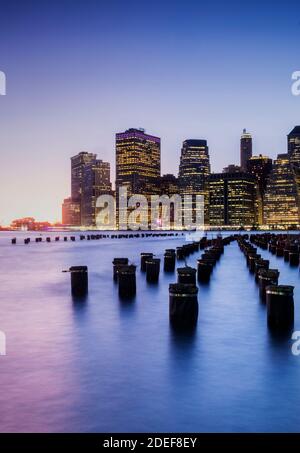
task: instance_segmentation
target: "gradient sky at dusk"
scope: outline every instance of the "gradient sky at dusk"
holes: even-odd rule
[[[273,157],[286,151],[286,135],[300,120],[300,98],[291,95],[291,73],[300,69],[300,17],[298,1],[275,2],[271,1],[231,2],[175,1],[95,1],[91,0],[59,1],[0,1],[0,69],[7,75],[7,96],[0,96],[1,133],[0,138],[1,165],[0,224],[7,224],[14,218],[29,215],[53,221],[61,218],[61,200],[70,194],[70,156],[82,150],[97,152],[99,157],[112,162],[112,178],[114,182],[114,134],[130,127],[144,127],[147,132],[162,137],[162,172],[177,173],[182,140],[189,138],[204,138],[208,140],[213,171],[220,171],[226,164],[239,162],[239,140],[242,129],[246,127],[253,135],[255,154],[263,153]]]

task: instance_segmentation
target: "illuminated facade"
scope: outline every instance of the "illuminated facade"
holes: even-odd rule
[[[249,159],[247,163],[247,168],[248,172],[253,176],[256,182],[256,197],[255,210],[256,216],[255,223],[262,225],[264,220],[263,211],[263,201],[267,183],[267,179],[272,169],[272,159],[265,156],[260,155],[258,156],[254,156]]]
[[[112,194],[112,189],[110,179],[110,164],[101,160],[94,160],[96,161],[86,164],[83,171],[83,179],[81,201],[81,217],[82,225],[87,226],[95,226],[97,213],[96,203],[97,199],[100,195],[105,195]]]
[[[149,199],[150,196],[159,193],[159,180],[161,172],[161,142],[159,137],[153,136],[145,133],[144,129],[138,129],[132,128],[120,133],[116,133],[116,189],[117,211],[117,224],[127,225],[127,214],[124,213],[124,219],[119,211],[119,189],[126,186],[127,190],[127,198],[134,194],[143,194]]]
[[[161,177],[159,183],[159,189],[160,195],[166,195],[171,197],[172,195],[179,194],[179,184],[178,179],[175,175],[171,174],[166,174],[162,176]]]
[[[288,153],[290,160],[292,164],[297,166],[300,167],[300,126],[296,126],[288,135]]]
[[[62,223],[63,225],[74,226],[79,226],[81,223],[81,217],[80,202],[76,201],[73,201],[71,197],[64,199],[64,201],[62,207]]]
[[[252,176],[243,172],[238,173],[225,173],[211,174],[209,178],[209,222],[211,226],[252,226],[255,221],[255,182]]]
[[[140,193],[140,188],[142,185],[146,186],[149,184],[156,184],[156,180],[160,177],[161,167],[161,153],[160,138],[146,134],[144,130],[131,128],[124,132],[116,134],[116,187],[127,186],[129,195],[136,193]]]
[[[209,201],[209,188],[208,179],[210,171],[209,151],[206,140],[192,139],[184,140],[181,153],[178,178],[181,195],[192,195],[193,199],[191,204],[192,218],[194,222],[196,219],[195,203],[196,195],[202,195],[204,198],[204,219],[205,223],[208,223],[209,217],[208,211],[209,207],[208,205]]]
[[[252,157],[252,138],[251,134],[247,133],[246,129],[244,129],[241,137],[240,146],[240,162],[241,170],[245,172],[247,171],[247,164],[248,160]]]
[[[300,225],[299,212],[299,189],[300,185],[299,170],[291,163],[289,154],[279,154],[277,158],[274,162],[272,171],[269,176],[266,188],[264,200],[264,223],[272,227],[288,227]]]

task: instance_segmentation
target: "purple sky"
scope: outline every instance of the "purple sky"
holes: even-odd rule
[[[0,224],[7,224],[14,218],[29,215],[53,221],[61,219],[61,200],[70,194],[70,156],[84,150],[98,153],[99,157],[112,163],[112,178],[114,182],[114,134],[130,127],[143,127],[149,133],[162,138],[162,171],[177,174],[182,140],[189,138],[202,138],[208,141],[213,171],[219,171],[229,163],[238,163],[240,134],[245,126],[253,135],[254,153],[274,156],[286,151],[286,135],[300,120],[300,98],[291,95],[291,73],[300,69],[299,49],[300,33],[300,19],[296,0],[279,5],[273,2],[222,2],[180,1],[125,2],[117,1],[16,1],[1,1],[0,48],[0,69],[7,75],[7,95],[0,97],[1,132],[0,137],[1,163]]]

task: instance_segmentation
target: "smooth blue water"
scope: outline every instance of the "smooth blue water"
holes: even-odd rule
[[[114,432],[118,431],[175,432],[252,432],[299,431],[300,401],[300,358],[291,354],[291,338],[274,338],[267,329],[265,307],[259,302],[258,289],[246,266],[246,262],[236,243],[227,247],[214,272],[209,286],[199,286],[199,318],[196,333],[189,335],[177,335],[170,329],[168,317],[168,284],[175,281],[175,276],[162,273],[158,286],[148,286],[144,275],[137,271],[137,295],[134,303],[122,303],[118,297],[117,288],[112,279],[112,258],[125,255],[138,264],[140,252],[154,252],[161,255],[165,248],[174,248],[184,240],[109,240],[85,242],[18,245],[10,246],[11,233],[0,233],[0,329],[7,335],[7,356],[0,356],[0,432]],[[70,294],[70,275],[60,272],[72,265],[89,265],[90,289],[86,304],[74,303]],[[279,283],[295,285],[295,330],[300,330],[299,291],[299,272],[267,252],[259,251],[271,261],[271,267],[278,267],[281,273]],[[188,264],[194,266],[199,254],[190,255]]]

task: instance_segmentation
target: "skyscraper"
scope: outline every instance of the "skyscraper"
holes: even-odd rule
[[[272,227],[276,227],[280,226],[287,227],[300,225],[299,198],[300,178],[299,169],[291,164],[289,154],[279,154],[273,165],[273,168],[269,176],[266,188],[264,200],[264,223]]]
[[[71,157],[71,197],[64,200],[62,207],[62,221],[64,225],[79,226],[83,224],[82,213],[82,198],[83,184],[84,172],[85,166],[92,162],[96,161],[96,154],[83,151],[75,156]]]
[[[300,126],[296,126],[288,135],[287,137],[288,141],[288,153],[290,160],[291,163],[300,167]]]
[[[221,226],[230,225],[234,226],[253,225],[255,221],[254,209],[255,191],[255,181],[252,175],[242,172],[238,173],[223,173],[211,174],[209,178],[209,222],[211,226]]]
[[[179,169],[179,181],[184,190],[190,193],[197,193],[205,190],[208,176],[210,172],[209,154],[206,140],[194,140],[190,139],[183,142],[181,153]]]
[[[240,164],[242,171],[246,172],[247,170],[247,162],[252,156],[252,137],[250,133],[247,133],[246,129],[244,129],[241,137],[240,146]]]
[[[159,181],[161,169],[161,143],[160,138],[152,135],[146,134],[144,129],[131,128],[121,133],[116,133],[116,191],[117,213],[117,225],[127,226],[128,212],[121,212],[119,208],[119,195],[120,187],[127,187],[127,198],[134,194],[141,194],[146,196],[149,202],[150,196],[159,192]],[[151,217],[148,212],[150,223]]]
[[[266,188],[267,183],[267,179],[272,169],[272,159],[261,155],[257,156],[254,156],[249,159],[247,163],[247,168],[248,172],[254,177],[256,184],[256,201],[255,205],[256,219],[255,223],[259,224],[259,225],[263,224],[263,200]]]
[[[78,215],[74,217],[70,217],[74,220],[78,222],[73,226],[79,226],[84,224],[82,214],[82,207],[81,203],[82,199],[83,181],[84,169],[86,165],[96,160],[96,154],[85,152],[81,152],[71,158],[71,199],[73,204],[75,203],[79,207],[80,211]]]
[[[190,139],[184,141],[182,146],[181,153],[178,179],[179,181],[180,191],[182,195],[193,195],[193,201],[191,206],[191,210],[194,211],[196,197],[196,195],[203,195],[204,197],[205,221],[208,222],[208,200],[209,196],[208,179],[210,172],[209,151],[206,140],[198,139]],[[192,217],[194,221],[196,213],[193,211]]]
[[[85,152],[81,152],[75,156],[71,157],[71,197],[64,200],[62,211],[63,223],[75,226],[94,226],[96,222],[96,202],[99,195],[106,194],[111,194],[110,169],[110,164],[97,159],[97,155],[92,153]]]
[[[71,158],[71,196],[73,201],[80,201],[82,192],[83,176],[84,169],[86,165],[96,160],[97,156],[96,154],[85,152],[81,152]]]
[[[83,170],[83,179],[81,199],[81,211],[82,225],[87,226],[95,226],[97,213],[96,206],[96,201],[100,195],[112,194],[112,189],[110,179],[110,164],[101,160],[96,160],[86,164]]]
[[[148,134],[142,129],[131,128],[121,133],[116,133],[116,185],[117,191],[120,186],[126,186],[128,189],[128,194],[140,193],[141,186],[146,187],[150,187],[160,177],[161,167],[161,153],[160,138]]]

